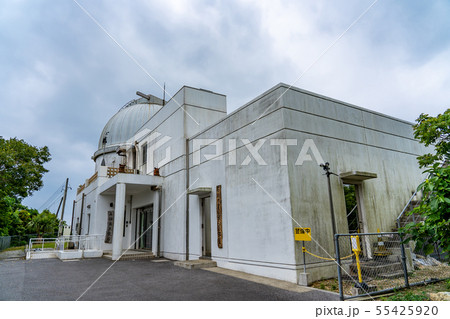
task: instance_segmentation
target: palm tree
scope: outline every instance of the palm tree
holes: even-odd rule
[[[59,222],[56,216],[57,215],[52,214],[49,210],[44,210],[43,212],[37,215],[33,216],[31,220],[28,224],[27,226],[31,229],[33,229],[36,233],[38,238],[42,238],[40,234],[49,233],[53,233],[57,231],[58,229]]]

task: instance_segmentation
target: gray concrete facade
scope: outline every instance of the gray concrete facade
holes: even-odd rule
[[[130,169],[139,170],[139,174],[126,174],[128,179],[124,197],[125,207],[125,228],[121,244],[116,241],[116,251],[130,247],[138,236],[143,208],[152,206],[154,222],[162,214],[158,224],[153,226],[151,250],[173,260],[197,259],[205,256],[205,247],[210,245],[210,258],[217,262],[218,266],[297,283],[303,279],[303,259],[300,242],[295,242],[293,228],[299,226],[311,228],[313,241],[307,243],[308,250],[320,256],[329,257],[334,255],[333,237],[326,179],[319,164],[329,162],[332,170],[337,176],[331,176],[334,209],[338,233],[348,233],[348,227],[344,197],[344,183],[357,185],[358,206],[362,230],[367,232],[390,231],[398,215],[423,178],[415,157],[424,153],[424,148],[414,139],[411,123],[283,84],[279,84],[230,114],[226,115],[226,96],[208,91],[184,87],[142,126],[137,128],[134,137],[122,143],[127,155],[123,164]],[[104,183],[115,184],[103,172],[106,168],[100,167],[98,178],[79,192],[76,203],[75,220],[81,216],[82,205],[91,205],[94,233],[104,233],[106,229],[106,214],[112,202],[117,202],[117,194],[112,187],[110,192],[99,191]],[[309,281],[333,276],[336,268],[333,262],[306,257]],[[138,184],[133,179],[138,180],[143,175],[153,176],[153,167],[158,167],[161,177]],[[221,207],[222,219],[218,216],[217,186],[221,186]],[[120,227],[113,236],[117,239],[124,226],[118,221],[114,227]],[[114,250],[114,245],[105,244],[105,250]]]

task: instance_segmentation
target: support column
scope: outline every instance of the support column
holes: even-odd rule
[[[118,183],[116,186],[115,204],[114,217],[114,225],[112,247],[112,260],[116,260],[122,255],[123,235],[125,206],[126,184],[122,183]]]

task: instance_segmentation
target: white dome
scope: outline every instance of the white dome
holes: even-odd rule
[[[99,150],[112,146],[119,146],[126,143],[148,120],[163,106],[155,104],[151,104],[147,99],[140,99],[131,101],[122,108],[107,122],[101,134],[98,145]]]

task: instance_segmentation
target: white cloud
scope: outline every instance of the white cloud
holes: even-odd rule
[[[235,109],[279,82],[293,83],[302,72],[374,1],[370,0],[324,1],[260,1],[252,0],[223,2],[170,0],[166,1],[79,1],[111,34],[161,85],[164,81],[172,95],[184,84],[227,94],[228,111]],[[95,150],[101,130],[111,116],[139,90],[161,96],[163,91],[73,2],[6,2],[0,13],[0,40],[4,49],[0,49],[0,135],[21,137],[36,145],[48,145],[53,155],[45,187],[32,201],[43,202],[68,175],[74,184],[83,182],[93,172],[94,164],[90,158]],[[445,1],[424,4],[420,1],[396,2],[380,1],[323,56],[298,82],[296,86],[361,106],[412,121],[422,112],[434,114],[445,111],[449,100],[450,52],[449,19],[450,5]]]

